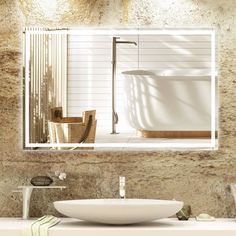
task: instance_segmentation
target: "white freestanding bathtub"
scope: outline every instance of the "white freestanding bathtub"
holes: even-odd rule
[[[156,71],[133,70],[122,72],[124,81],[125,99],[125,111],[128,122],[130,126],[139,131],[144,132],[148,131],[155,132],[168,132],[171,137],[171,133],[180,134],[188,134],[192,135],[197,134],[196,137],[210,135],[211,125],[211,77],[207,76],[193,75],[189,76],[179,75],[173,75]]]

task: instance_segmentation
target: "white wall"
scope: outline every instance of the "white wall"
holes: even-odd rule
[[[82,111],[90,109],[97,109],[98,130],[107,130],[109,133],[111,129],[111,70],[111,36],[106,35],[84,36],[69,35],[68,46],[68,116],[77,116],[82,113]],[[117,74],[125,70],[137,68],[138,64],[137,46],[120,44],[117,48]],[[122,85],[122,78],[118,77],[117,80],[117,111],[119,114],[119,128],[126,129],[127,125],[122,115],[123,111],[123,101],[122,96],[123,92]],[[120,40],[131,40],[137,41],[137,36],[122,36]]]
[[[135,69],[158,70],[167,72],[173,75],[190,75],[188,76],[200,75],[205,76],[210,74],[210,47],[211,45],[210,36],[192,35],[170,36],[172,35],[123,35],[120,40],[129,40],[137,42],[139,46],[123,44],[118,44],[117,57],[117,111],[119,115],[119,123],[117,129],[122,131],[131,129],[124,118],[123,94],[123,89],[122,84],[123,78],[120,74],[121,71]],[[98,130],[102,130],[111,131],[111,39],[112,37],[108,35],[68,35],[68,116],[80,116],[83,110],[93,109],[97,109]]]

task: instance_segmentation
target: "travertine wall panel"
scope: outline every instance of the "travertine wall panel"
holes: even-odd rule
[[[118,175],[125,175],[127,179],[127,197],[180,199],[191,205],[195,215],[205,211],[218,217],[232,217],[236,214],[228,184],[236,181],[236,111],[235,107],[236,63],[236,5],[235,0],[130,0],[117,1],[99,0],[54,0],[50,1],[40,0],[0,0],[0,77],[1,81],[0,94],[0,216],[21,216],[21,196],[11,193],[10,189],[15,186],[28,183],[31,177],[59,169],[67,172],[68,177],[65,183],[68,187],[65,191],[38,191],[33,194],[31,216],[39,216],[43,214],[57,214],[53,208],[52,201],[60,199],[118,197]],[[118,152],[55,152],[23,151],[21,147],[22,134],[21,74],[21,32],[23,26],[48,26],[52,27],[81,26],[121,26],[168,27],[172,28],[179,27],[212,27],[218,30],[219,67],[220,123],[220,149],[214,152],[194,151]],[[46,2],[50,2],[50,7]]]

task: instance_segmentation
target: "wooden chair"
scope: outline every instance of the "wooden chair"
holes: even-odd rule
[[[95,140],[97,121],[95,117],[96,115],[96,110],[84,111],[82,117],[63,117],[62,107],[56,107],[51,109],[51,116],[49,122],[48,120],[49,131],[50,143],[58,143],[56,144],[65,143],[93,143],[96,141]]]

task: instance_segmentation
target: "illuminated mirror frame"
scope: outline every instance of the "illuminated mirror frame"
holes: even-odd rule
[[[103,151],[105,147],[114,149],[125,148],[133,150],[138,149],[189,149],[218,150],[219,131],[216,139],[216,132],[218,128],[216,113],[217,109],[216,88],[216,78],[217,74],[216,67],[216,37],[215,30],[211,29],[104,29],[78,28],[74,29],[72,28],[67,30],[52,30],[48,31],[44,30],[35,30],[25,29],[25,43],[26,47],[25,52],[25,60],[29,61],[29,56],[30,34],[62,34],[85,35],[102,35],[106,34],[111,35],[149,35],[162,35],[166,34],[171,35],[207,35],[211,36],[211,106],[211,138],[209,143],[182,143],[178,142],[158,143],[85,143],[81,144],[71,143],[58,144],[40,143],[30,143],[29,140],[29,80],[30,82],[29,73],[29,66],[26,62],[25,69],[24,107],[24,148],[56,148],[60,147],[65,148],[70,148],[89,147],[87,148],[95,147],[97,152],[100,147]]]

